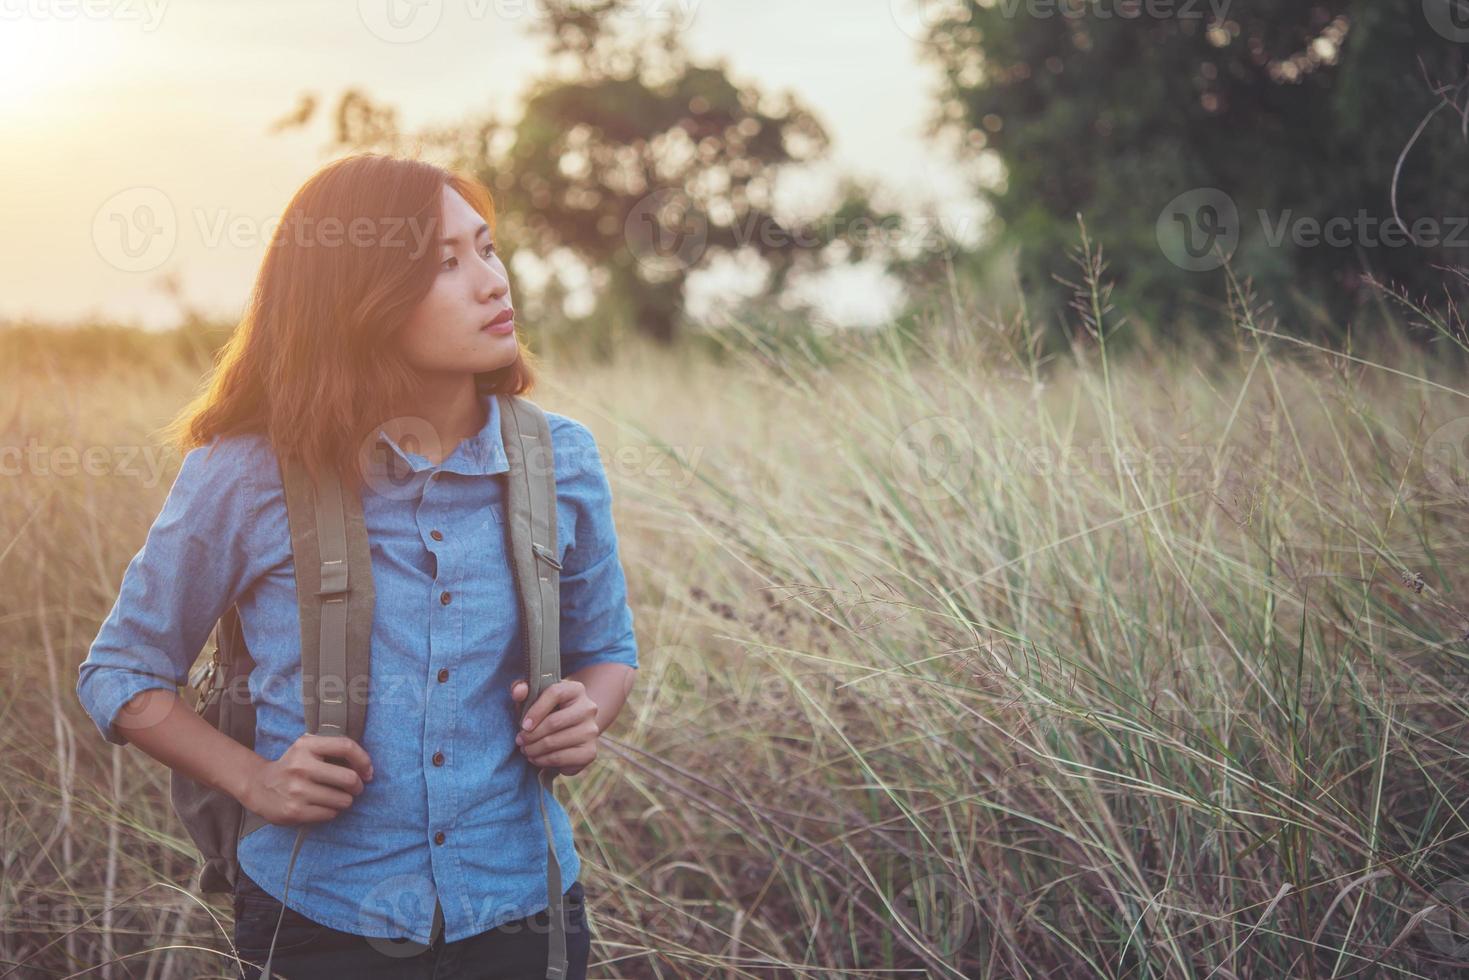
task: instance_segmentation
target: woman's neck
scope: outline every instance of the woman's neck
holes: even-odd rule
[[[406,450],[424,456],[431,464],[436,465],[453,453],[459,442],[479,434],[487,420],[472,374],[464,375],[462,383],[446,384],[442,383],[426,384],[403,416],[390,420],[382,426],[383,430]],[[400,436],[419,443],[417,447],[404,446]],[[426,428],[421,420],[429,423]]]

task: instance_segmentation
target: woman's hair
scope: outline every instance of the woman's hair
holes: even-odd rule
[[[334,161],[317,172],[298,190],[282,215],[256,279],[242,320],[220,352],[207,387],[164,430],[165,437],[184,453],[218,436],[258,432],[268,439],[282,464],[296,457],[317,481],[323,467],[334,467],[346,486],[361,487],[358,449],[385,421],[410,411],[417,378],[390,341],[431,288],[437,275],[443,189],[446,185],[457,192],[494,228],[494,203],[488,188],[475,178],[425,162],[366,152]],[[524,394],[534,387],[533,355],[521,341],[515,362],[475,377],[479,393]]]

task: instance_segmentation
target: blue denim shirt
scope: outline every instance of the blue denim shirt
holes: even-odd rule
[[[361,493],[376,594],[371,638],[371,695],[363,741],[375,774],[352,804],[331,820],[310,825],[291,878],[288,906],[331,928],[364,936],[429,942],[435,896],[443,905],[445,942],[461,939],[546,909],[546,841],[537,798],[537,769],[514,744],[517,708],[509,689],[524,673],[521,614],[507,552],[502,481],[493,476],[508,471],[496,398],[481,395],[488,417],[483,429],[437,465],[379,432],[376,472]],[[284,491],[274,451],[260,434],[218,438],[187,453],[161,512],[126,570],[117,599],[79,670],[78,699],[108,742],[127,744],[112,722],[119,709],[140,690],[180,687],[219,616],[237,602],[246,642],[257,663],[248,684],[257,712],[256,753],[277,760],[305,729],[301,700],[300,629]],[[561,608],[562,676],[604,661],[638,666],[633,624],[612,518],[610,487],[594,439],[580,422],[547,411],[555,461]],[[239,861],[247,874],[279,900],[297,827],[266,824],[239,841]],[[565,889],[578,879],[580,864],[565,809],[548,793],[547,802]]]

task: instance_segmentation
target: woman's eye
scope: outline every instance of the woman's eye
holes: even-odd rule
[[[495,246],[493,242],[485,244],[482,250],[482,254],[488,259],[495,252]],[[457,258],[452,256],[441,263],[441,268],[448,270],[452,270],[450,263],[457,263]]]

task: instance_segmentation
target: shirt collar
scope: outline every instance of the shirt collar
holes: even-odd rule
[[[437,465],[432,464],[421,454],[405,450],[380,428],[376,440],[387,445],[396,456],[416,474],[437,470],[466,475],[491,475],[508,471],[508,460],[505,454],[501,429],[499,399],[492,393],[479,393],[477,397],[486,412],[486,422],[476,435],[461,441],[450,455]],[[410,438],[404,438],[410,445],[414,444]]]

